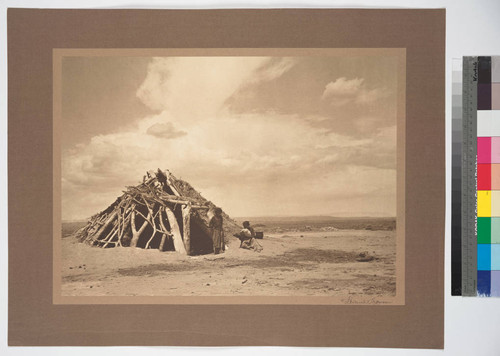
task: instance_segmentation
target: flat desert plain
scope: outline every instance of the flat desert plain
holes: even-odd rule
[[[378,220],[369,224],[365,221],[303,221],[299,223],[292,219],[284,221],[263,220],[258,224],[254,224],[256,231],[264,230],[264,238],[257,240],[263,249],[260,253],[239,248],[239,240],[228,236],[228,249],[224,254],[216,255],[183,256],[173,252],[162,252],[152,249],[147,250],[127,247],[109,248],[99,248],[80,243],[70,235],[79,225],[63,223],[61,274],[62,278],[62,296],[275,296],[390,297],[396,294],[396,241],[395,222]]]

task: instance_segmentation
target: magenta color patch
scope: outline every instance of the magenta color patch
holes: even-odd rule
[[[491,163],[500,163],[500,137],[491,137]]]
[[[491,159],[492,153],[491,155],[492,147],[491,137],[478,137],[477,140],[477,155],[478,163],[492,163]]]

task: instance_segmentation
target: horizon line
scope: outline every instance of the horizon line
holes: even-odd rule
[[[343,219],[362,218],[373,218],[378,219],[387,218],[397,218],[397,216],[372,216],[368,215],[358,216],[346,216],[324,215],[259,215],[253,216],[247,215],[249,216],[233,216],[235,217],[230,216],[231,219],[250,218],[254,219],[259,218],[311,218],[316,217],[335,218],[340,219],[345,218]],[[61,219],[61,222],[81,222],[90,219],[90,216],[85,218],[71,219]]]
[[[340,218],[395,218],[398,216],[388,215],[382,215],[378,216],[370,215],[363,215],[357,216],[351,215],[347,216],[325,215],[317,214],[319,215],[312,214],[314,215],[261,215],[249,216],[251,215],[245,216],[238,216],[230,217],[234,219],[237,218],[241,218],[245,217],[250,218],[267,218],[265,217],[274,218],[284,218],[305,217],[317,217]]]

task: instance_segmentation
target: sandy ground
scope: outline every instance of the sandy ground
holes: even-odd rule
[[[238,248],[237,239],[223,255],[181,256],[174,252],[126,248],[116,248],[102,249],[79,243],[72,238],[62,239],[62,296],[211,296],[232,295],[291,296],[311,295],[332,296],[363,295],[374,296],[394,296],[396,288],[395,266],[396,254],[395,232],[391,231],[346,230],[342,231],[302,232],[270,235],[258,241],[265,249],[259,253]]]
[[[344,230],[340,231],[302,232],[269,235],[258,242],[265,248],[261,253],[237,248],[239,241],[235,240],[223,255],[181,256],[173,252],[163,252],[125,247],[102,249],[79,243],[71,237],[62,239],[62,296],[69,296],[249,296],[307,296],[311,295],[330,296],[394,296],[396,288],[395,266],[396,254],[395,231]]]

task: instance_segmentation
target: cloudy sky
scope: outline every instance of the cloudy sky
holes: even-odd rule
[[[64,57],[62,69],[62,216],[64,220],[83,219],[107,207],[127,185],[137,185],[147,170],[162,168],[189,182],[207,198],[223,208],[230,216],[284,216],[307,215],[362,216],[394,216],[396,208],[396,118],[397,57],[322,57]]]

